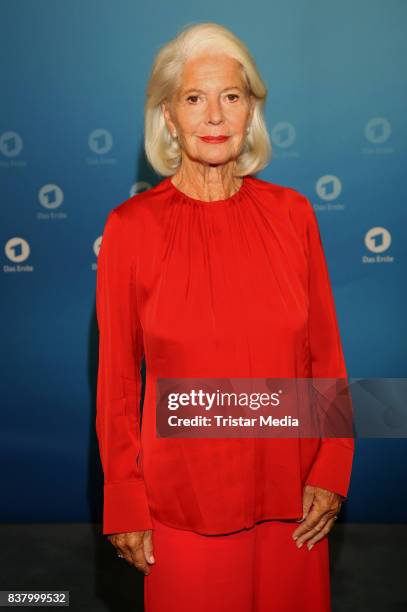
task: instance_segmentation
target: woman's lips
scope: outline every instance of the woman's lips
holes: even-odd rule
[[[221,136],[204,136],[200,137],[200,139],[206,142],[211,143],[221,143],[226,141],[227,139],[228,141],[229,136],[223,135],[219,135]]]

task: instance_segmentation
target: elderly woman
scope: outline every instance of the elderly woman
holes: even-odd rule
[[[352,438],[262,438],[258,437],[206,438],[159,437],[156,428],[156,388],[158,378],[261,377],[347,377],[330,282],[316,217],[310,201],[297,190],[262,180],[252,176],[270,161],[271,147],[263,115],[267,89],[246,46],[227,28],[210,22],[187,27],[157,53],[148,85],[145,113],[145,150],[150,164],[164,178],[155,186],[126,200],[112,209],[106,219],[98,261],[96,299],[100,336],[96,428],[104,474],[104,504],[103,529],[119,556],[144,573],[145,608],[147,612],[274,612],[323,612],[330,610],[328,535],[348,491],[354,450]],[[140,428],[141,358],[146,357],[146,387]]]

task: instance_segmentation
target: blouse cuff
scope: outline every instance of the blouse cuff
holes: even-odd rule
[[[330,440],[321,443],[317,457],[307,477],[305,484],[326,489],[336,493],[345,499],[348,493],[354,453],[352,448],[340,444]]]
[[[152,529],[152,521],[143,479],[136,479],[119,482],[104,484],[103,530],[103,534],[108,534],[140,531]]]

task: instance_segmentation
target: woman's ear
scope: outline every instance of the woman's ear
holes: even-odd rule
[[[250,124],[253,118],[255,108],[256,100],[255,95],[254,97],[251,93],[250,98],[250,107],[249,120]]]
[[[175,131],[175,127],[173,121],[172,123],[169,107],[167,100],[164,100],[161,104],[161,106],[166,125],[169,132],[171,134]]]

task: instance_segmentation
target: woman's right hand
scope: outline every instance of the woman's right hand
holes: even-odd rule
[[[144,572],[145,575],[149,575],[151,571],[148,564],[156,563],[153,554],[152,529],[143,531],[129,532],[113,534],[107,535],[108,539],[115,548],[118,554],[123,555],[124,559],[130,564],[135,566],[138,570]]]

